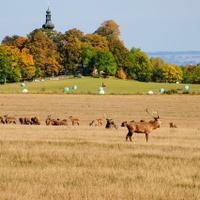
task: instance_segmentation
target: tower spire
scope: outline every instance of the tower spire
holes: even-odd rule
[[[49,0],[48,3],[48,8],[46,12],[46,22],[42,27],[42,28],[49,29],[53,29],[55,27],[51,20],[51,12],[49,8]]]

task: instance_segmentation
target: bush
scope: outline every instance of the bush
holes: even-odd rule
[[[164,92],[166,94],[177,94],[178,92],[178,91],[174,89],[171,89]]]

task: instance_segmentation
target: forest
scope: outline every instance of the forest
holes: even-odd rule
[[[88,76],[92,76],[96,78],[101,77],[115,76],[120,79],[130,79],[142,82],[165,82],[172,83],[176,82],[189,83],[200,83],[200,63],[193,65],[184,65],[184,66],[167,63],[162,59],[158,57],[149,57],[139,48],[126,48],[123,42],[120,38],[120,27],[114,20],[106,20],[93,33],[85,34],[82,31],[75,28],[68,30],[64,33],[53,30],[43,28],[34,30],[25,37],[16,35],[10,36],[5,36],[0,45],[0,83],[5,84],[8,82],[16,82],[28,80],[33,80],[40,77],[51,77],[61,75],[72,75],[75,77]]]

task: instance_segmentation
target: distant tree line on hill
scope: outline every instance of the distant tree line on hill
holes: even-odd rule
[[[89,76],[100,77],[115,76],[121,79],[132,79],[144,82],[170,82],[200,83],[200,64],[194,65],[182,66],[166,63],[160,58],[152,57],[150,58],[138,48],[132,48],[128,51],[120,37],[119,25],[112,20],[108,20],[103,22],[99,28],[93,34],[85,34],[81,31],[75,28],[68,30],[63,34],[54,30],[44,29],[43,28],[34,30],[25,37],[15,35],[13,36],[6,36],[0,44],[0,83],[15,82],[42,77],[55,76],[60,75]]]

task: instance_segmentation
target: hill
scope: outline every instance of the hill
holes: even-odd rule
[[[158,57],[162,58],[165,62],[173,64],[182,65],[192,64],[196,64],[200,62],[200,51],[177,51],[175,52],[146,52],[146,54],[150,57]]]

